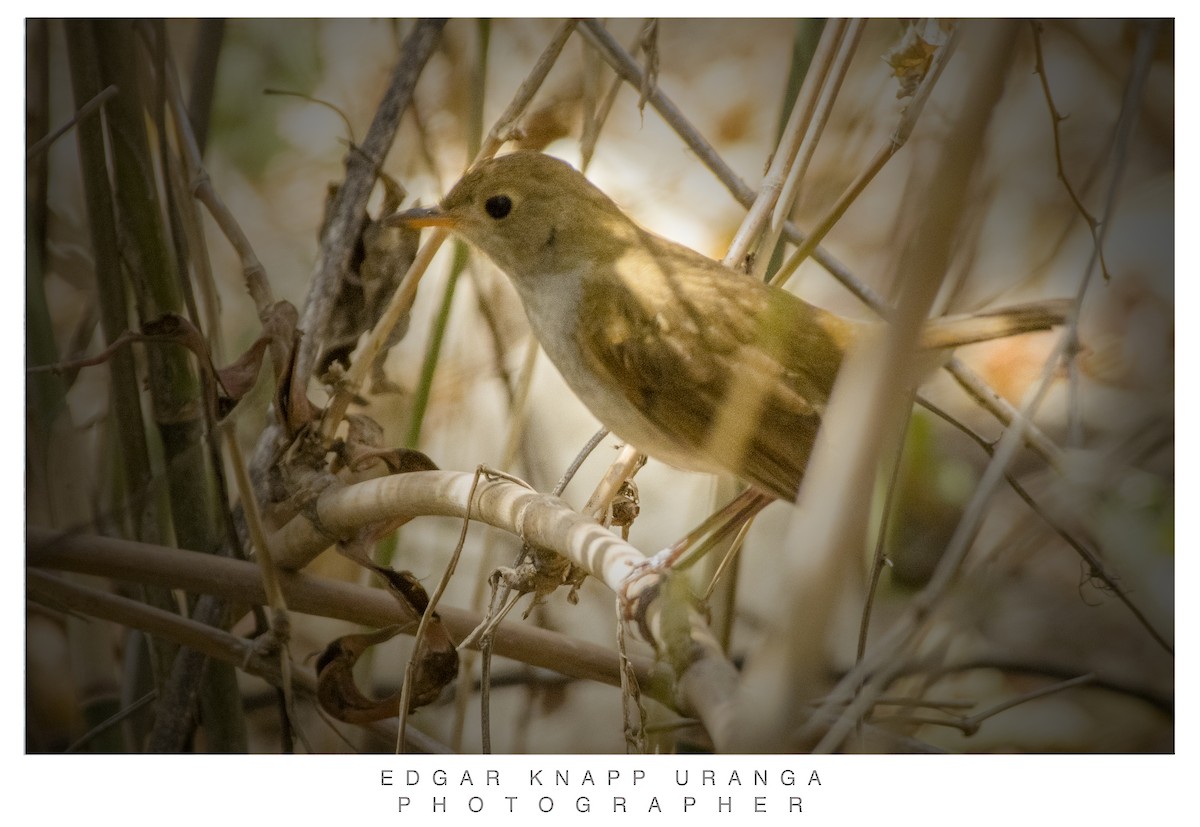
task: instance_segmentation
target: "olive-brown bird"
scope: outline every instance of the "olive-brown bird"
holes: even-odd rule
[[[845,348],[873,322],[854,321],[817,308],[789,292],[733,270],[690,249],[640,228],[608,197],[566,162],[535,152],[518,152],[481,162],[468,171],[436,207],[407,210],[386,219],[392,225],[448,227],[488,255],[512,279],[536,337],[569,386],[604,425],[639,450],[673,465],[694,470],[731,472],[774,498],[795,499]],[[937,319],[926,324],[918,346],[933,351],[1061,324],[1067,304],[1054,300],[980,315]]]

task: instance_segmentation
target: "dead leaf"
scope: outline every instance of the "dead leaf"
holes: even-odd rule
[[[336,364],[346,368],[362,334],[375,326],[415,257],[419,244],[419,230],[400,227],[389,227],[368,216],[360,236],[356,240],[348,270],[342,277],[333,305],[316,371],[318,375],[324,375]],[[400,390],[384,378],[383,367],[388,351],[407,334],[410,317],[407,313],[393,329],[372,367],[372,389]],[[404,187],[384,173],[380,178],[385,191],[380,215],[389,215],[398,210],[405,197]],[[332,202],[337,187],[332,187],[326,205]]]
[[[285,368],[277,379],[275,398],[275,413],[289,440],[294,439],[308,424],[317,418],[317,410],[308,399],[301,382],[296,381],[295,371],[299,350],[299,336],[298,331],[293,337],[291,345],[288,350],[289,356]]]
[[[373,700],[361,692],[354,680],[353,666],[369,647],[385,641],[404,631],[414,630],[429,605],[428,594],[414,575],[376,564],[368,557],[365,537],[356,541],[337,544],[338,552],[382,578],[388,591],[410,618],[408,622],[365,634],[347,635],[333,641],[318,659],[318,698],[323,708],[336,719],[351,723],[364,723],[398,715],[401,697],[399,691],[383,699]],[[445,686],[456,678],[458,671],[458,658],[455,646],[439,617],[434,613],[418,650],[414,652],[414,683],[410,693],[409,712],[436,700]]]
[[[318,658],[317,665],[318,680],[317,695],[321,708],[338,720],[349,723],[366,723],[396,716],[399,710],[401,692],[398,691],[380,700],[371,699],[363,694],[354,680],[353,669],[358,660],[370,646],[385,642],[401,632],[405,627],[401,625],[393,625],[371,633],[346,635],[331,642]]]
[[[899,83],[897,98],[912,97],[931,67],[934,55],[948,40],[953,27],[952,22],[926,19],[911,24],[897,43],[881,56],[891,68]]]

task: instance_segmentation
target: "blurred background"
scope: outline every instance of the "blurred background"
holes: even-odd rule
[[[1057,20],[1019,26],[936,312],[964,313],[1045,297],[1075,297],[1092,265],[1093,235],[1060,174],[1092,217],[1102,216],[1112,187],[1117,195],[1103,228],[1104,274],[1096,267],[1081,305],[1078,352],[1061,367],[1035,421],[1063,450],[1061,474],[1028,452],[1011,469],[1036,501],[1057,517],[1054,528],[1008,488],[996,495],[968,561],[896,693],[936,699],[919,714],[900,706],[876,710],[879,723],[936,748],[954,751],[1173,751],[1173,657],[1146,629],[1174,639],[1174,28],[1168,21],[1138,59],[1146,21]],[[211,105],[204,110],[204,169],[260,259],[276,297],[304,308],[328,194],[375,113],[412,21],[356,20],[172,21],[161,24],[186,95],[211,78]],[[457,251],[447,243],[421,284],[405,335],[386,355],[383,377],[354,407],[382,425],[385,444],[417,447],[445,469],[501,468],[549,491],[598,426],[542,355],[529,363],[529,333],[516,293],[485,257],[469,251],[461,279],[453,276]],[[543,150],[575,164],[642,225],[720,260],[746,211],[658,114],[575,33],[520,121],[519,146]],[[641,20],[605,24],[620,44],[646,44],[634,57],[743,181],[757,189],[822,28],[822,21],[662,20],[649,37]],[[382,169],[405,189],[404,206],[433,203],[449,189],[561,23],[542,20],[452,21],[445,27]],[[114,406],[107,364],[56,373],[57,389],[45,389],[46,374],[30,374],[27,386],[27,522],[57,531],[124,535],[121,451],[108,424]],[[98,353],[105,347],[77,137],[70,131],[27,160],[27,365],[42,365]],[[27,617],[27,750],[57,753],[145,693],[144,640],[122,627],[30,601]],[[979,444],[920,408],[910,426],[882,547],[888,559],[874,602],[872,635],[903,610],[930,576],[989,458]],[[846,269],[884,296],[895,296],[896,251],[924,196],[911,187],[915,170],[937,163],[962,85],[979,82],[973,66],[986,23],[961,40],[906,143],[859,195],[822,244]],[[911,98],[900,97],[895,55],[911,21],[879,20],[866,24],[801,187],[791,219],[810,229],[888,141]],[[493,668],[493,748],[502,752],[619,752],[625,749],[620,691],[499,659]],[[774,578],[776,556],[805,553],[782,544],[793,509],[777,502],[761,515],[750,533],[724,609],[714,609],[736,663],[754,651],[775,608],[756,598]],[[650,461],[637,477],[641,511],[628,539],[647,554],[673,543],[732,494],[731,483]],[[79,107],[63,23],[31,19],[27,25],[29,146],[71,120]],[[963,348],[958,355],[1003,397],[1018,406],[1041,377],[1060,335],[1056,331]],[[206,212],[204,226],[227,361],[244,351],[262,333],[238,255]],[[404,526],[376,552],[433,587],[461,530],[456,520],[427,517]],[[526,621],[614,648],[613,595],[590,580],[575,606],[556,593]],[[475,526],[444,604],[481,609],[490,570],[511,563],[520,546],[513,538]],[[864,531],[861,588],[846,596],[827,644],[829,685],[853,663],[878,525]],[[477,690],[460,710],[450,694],[414,715],[412,725],[459,750],[479,750]],[[268,684],[239,673],[249,750],[278,751],[279,716]],[[869,319],[872,312],[817,262],[806,261],[787,286],[816,305]],[[326,723],[305,700],[296,718],[317,751],[387,750],[390,746],[354,728]],[[927,395],[990,442],[1002,428],[949,378],[939,374],[927,386]],[[379,697],[397,688],[409,650],[407,637],[384,644],[359,669],[359,683]],[[261,378],[234,414],[239,442],[249,456],[268,422],[273,382]],[[353,625],[296,614],[290,652],[301,663]],[[652,701],[646,701],[654,749],[704,749],[704,739]],[[583,465],[563,496],[581,508],[617,451],[610,436]],[[106,740],[92,739],[82,749],[139,750],[149,724],[142,709]],[[1146,617],[1139,622],[1062,535],[1096,552]],[[970,726],[946,723],[1084,674],[1088,683],[1028,700]],[[1148,73],[1132,104],[1135,125],[1126,144],[1115,140],[1126,90],[1136,67]],[[368,584],[360,568],[328,551],[308,571]],[[153,38],[136,22],[128,48],[150,66]],[[615,97],[586,158],[583,139],[615,87]],[[884,462],[871,498],[880,517],[891,466]],[[379,218],[386,194],[377,186],[367,212]],[[513,406],[530,364],[528,403]],[[327,390],[314,382],[309,396],[320,405]],[[138,352],[135,370],[146,381],[146,356]],[[436,363],[424,391],[421,367]]]

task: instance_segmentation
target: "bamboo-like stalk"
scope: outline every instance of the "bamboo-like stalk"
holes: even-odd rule
[[[771,156],[771,163],[756,196],[730,245],[723,262],[727,267],[736,268],[744,258],[772,215],[806,133],[820,92],[846,29],[846,20],[831,20],[825,26],[815,54],[797,96],[777,146]]]
[[[29,21],[27,141],[35,141],[27,151],[25,308],[27,324],[27,366],[53,364],[61,359],[46,298],[43,264],[45,253],[49,167],[44,150],[68,128],[49,133],[49,76],[48,21]],[[57,522],[80,519],[87,511],[80,488],[61,485],[53,463],[79,449],[83,437],[71,427],[66,397],[67,383],[58,373],[39,373],[28,375],[26,431],[27,509],[36,518]],[[66,617],[71,675],[78,689],[82,717],[88,730],[111,716],[119,705],[115,671],[108,651],[106,630],[75,616]],[[113,754],[124,750],[120,732],[110,728],[87,744],[90,751]],[[71,125],[96,114],[100,105],[116,91],[109,88],[80,108]]]
[[[160,202],[148,139],[135,58],[137,52],[132,25],[122,20],[94,23],[101,65],[105,78],[123,91],[109,105],[108,125],[111,139],[119,224],[129,239],[132,254],[129,274],[143,324],[166,314],[182,312],[182,295],[161,219]],[[185,349],[156,347],[147,349],[156,422],[162,441],[176,540],[184,547],[200,551],[216,551],[223,539],[223,510],[217,501],[214,473],[202,448],[205,428],[199,380]]]
[[[110,344],[129,328],[112,196],[109,182],[102,126],[98,119],[84,119],[78,124],[76,131],[97,283],[101,325],[106,344]],[[134,536],[152,543],[162,538],[157,519],[152,515],[147,494],[151,484],[151,471],[140,402],[141,392],[132,353],[127,350],[118,350],[109,363],[112,410],[111,422],[120,443],[126,487],[126,499],[131,505],[130,521]],[[99,60],[88,21],[70,21],[65,24],[74,96],[77,106],[83,106],[103,90],[99,67]]]
[[[772,216],[768,233],[759,249],[773,251],[772,255],[761,254],[756,262],[754,273],[757,277],[765,277],[774,272],[780,264],[783,248],[779,241],[799,193],[800,183],[806,173],[858,46],[867,22],[862,19],[855,19],[850,22],[820,91],[804,140],[790,169]]]
[[[166,313],[180,313],[183,304],[181,288],[163,227],[155,164],[150,151],[138,64],[139,53],[131,21],[100,21],[92,24],[102,77],[122,90],[109,107],[108,125],[116,187],[117,216],[132,253],[128,271],[140,317],[144,324]],[[215,552],[225,539],[224,508],[219,496],[215,469],[209,461],[199,379],[185,349],[153,347],[147,351],[154,415],[162,445],[175,541],[193,550]],[[245,752],[246,734],[234,671],[221,665],[205,670],[203,656],[185,650],[177,656],[170,683],[159,695],[157,722],[180,721],[190,714],[182,707],[171,708],[171,700],[189,698],[203,675],[203,702],[208,709],[206,728],[212,750],[226,752]],[[169,747],[183,748],[177,738]],[[217,609],[214,618],[225,613]]]
[[[153,477],[141,402],[141,390],[132,351],[120,348],[108,363],[110,404],[108,428],[120,462],[114,465],[114,477],[119,477],[121,486],[114,497],[125,506],[112,511],[123,518],[124,531],[146,542],[160,542],[167,533],[152,481]],[[110,186],[103,127],[99,118],[85,118],[77,122],[76,135],[100,311],[101,330],[108,345],[129,329],[124,281],[121,272],[117,229]],[[88,21],[69,21],[64,24],[73,94],[78,108],[97,98],[104,87],[95,40]],[[166,681],[168,667],[178,651],[171,641],[154,641],[151,656],[156,682]],[[144,589],[145,600],[158,607],[172,611],[175,603],[167,589],[151,587]]]

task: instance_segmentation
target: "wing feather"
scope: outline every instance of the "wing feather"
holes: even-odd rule
[[[794,499],[841,359],[840,320],[788,293],[726,268],[686,248],[656,237],[657,244],[633,245],[630,256],[616,263],[620,278],[592,278],[585,284],[581,304],[580,345],[592,368],[622,389],[625,399],[671,443],[671,456],[694,455],[693,467],[719,466],[779,498]],[[653,454],[655,445],[638,446]]]

